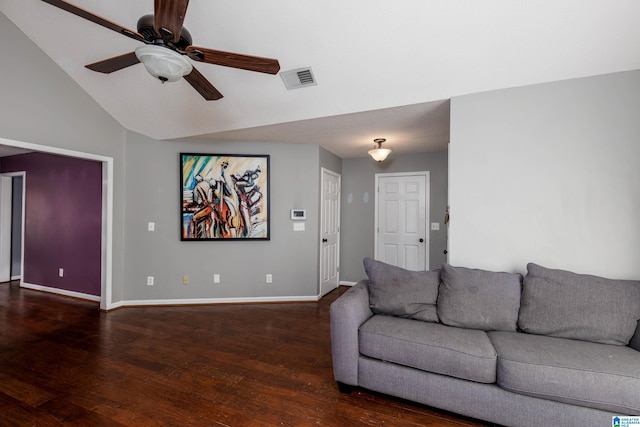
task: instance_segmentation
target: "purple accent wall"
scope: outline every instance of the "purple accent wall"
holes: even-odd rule
[[[24,263],[23,280],[27,283],[62,289],[97,296],[101,296],[101,246],[102,224],[102,164],[99,162],[42,153],[32,153],[1,158],[0,172],[26,171]],[[58,275],[59,268],[64,268],[64,278]]]

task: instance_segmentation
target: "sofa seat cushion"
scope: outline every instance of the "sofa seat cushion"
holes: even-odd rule
[[[374,315],[361,326],[359,332],[359,347],[362,355],[430,372],[482,383],[494,383],[496,379],[496,354],[485,331],[451,327],[441,324],[383,315]]]
[[[620,414],[640,414],[640,353],[628,347],[521,333],[496,331],[487,333],[498,355],[497,370],[497,383],[502,388],[513,392],[575,405],[595,408]]]

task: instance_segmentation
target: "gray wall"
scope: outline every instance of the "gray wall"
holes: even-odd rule
[[[120,301],[123,295],[124,281],[124,170],[124,141],[123,128],[18,29],[4,14],[0,13],[0,39],[6,41],[0,44],[0,57],[13,59],[2,62],[2,78],[0,82],[0,137],[20,141],[111,157],[114,161],[114,209],[113,260],[113,301]]]
[[[451,213],[450,236],[450,259],[452,264],[496,270],[524,272],[528,262],[600,276],[634,279],[640,278],[640,222],[638,218],[640,205],[640,70],[481,93],[453,98],[451,102],[451,125],[449,182]]]
[[[325,149],[320,146],[319,151],[320,160],[319,158],[320,167],[323,167],[337,173],[341,174],[342,170],[342,159]]]
[[[355,282],[366,277],[362,263],[363,258],[374,256],[374,226],[375,174],[417,171],[430,171],[430,222],[440,222],[440,231],[430,231],[429,262],[431,269],[439,268],[446,260],[446,256],[443,252],[447,245],[447,231],[444,222],[444,215],[447,203],[447,173],[448,168],[446,152],[405,155],[392,155],[382,163],[375,162],[370,157],[362,158],[343,159],[341,210],[341,246],[340,281]],[[348,202],[350,194],[352,202]],[[367,193],[368,199],[364,200]]]
[[[319,147],[313,145],[257,144],[222,142],[205,145],[201,142],[157,141],[138,134],[128,133],[126,146],[127,166],[126,206],[127,210],[126,243],[125,300],[207,299],[212,298],[307,297],[318,295],[318,275]],[[180,200],[179,152],[239,154],[270,154],[270,201],[271,241],[196,242],[180,242]],[[292,208],[307,208],[306,232],[294,232],[290,214]],[[155,286],[146,286],[146,276],[155,276]],[[213,284],[213,273],[221,274],[221,284]],[[149,220],[155,222],[155,232],[146,231]],[[264,283],[266,273],[273,274],[273,284]],[[188,274],[190,283],[184,286],[182,278]]]

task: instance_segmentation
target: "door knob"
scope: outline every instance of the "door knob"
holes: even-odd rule
[[[421,238],[419,240],[420,243],[424,242],[424,240],[425,239]]]
[[[327,241],[326,237],[325,239],[324,237],[322,240],[323,243],[326,243]]]

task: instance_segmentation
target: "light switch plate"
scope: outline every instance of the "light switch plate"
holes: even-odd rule
[[[293,230],[296,231],[305,231],[305,222],[294,222],[293,225]]]

